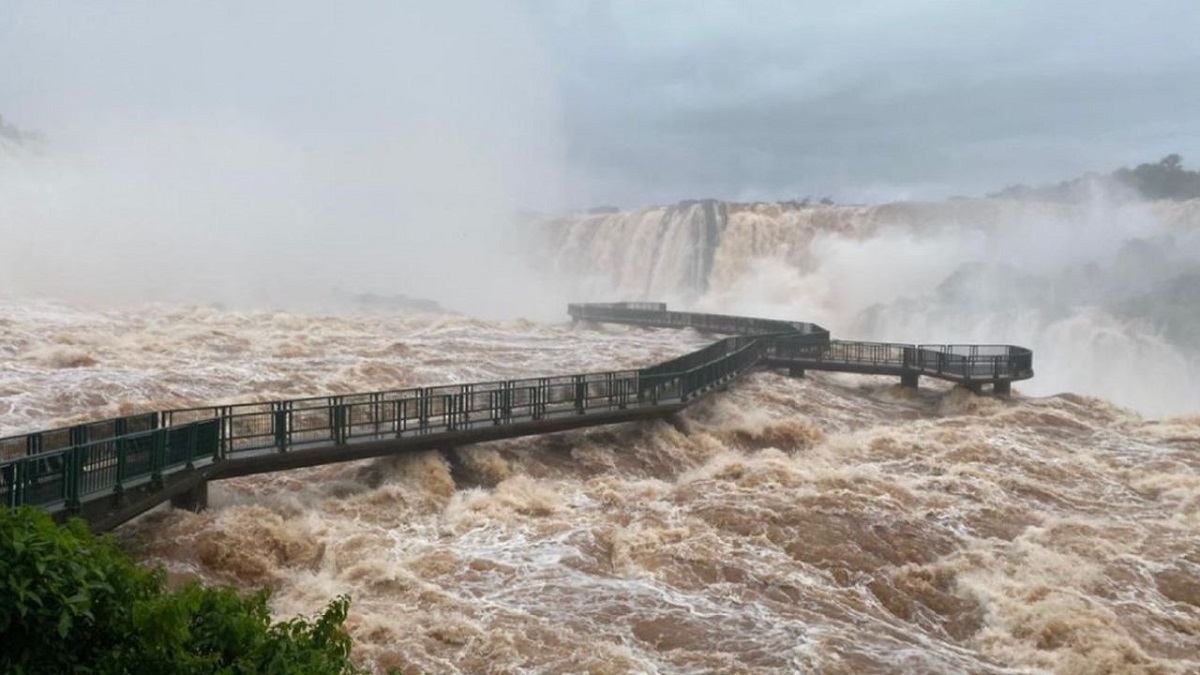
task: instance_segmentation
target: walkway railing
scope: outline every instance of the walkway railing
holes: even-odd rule
[[[385,444],[384,450],[418,446],[417,440],[434,436],[450,444],[541,433],[571,427],[604,424],[672,412],[760,364],[940,377],[957,381],[1007,381],[1032,377],[1032,353],[1024,348],[999,345],[914,345],[830,340],[828,331],[814,324],[745,317],[667,311],[662,303],[571,304],[568,311],[575,319],[663,327],[684,327],[730,335],[691,353],[646,368],[383,391],[354,394],[179,409],[134,415],[0,439],[0,506],[41,505],[53,511],[77,512],[83,504],[103,499],[119,503],[128,490],[161,491],[170,478],[200,471],[207,480],[223,476],[219,468],[234,465],[239,459],[256,458],[252,473],[297,464],[270,460],[321,449],[319,464],[363,455],[339,450],[365,444]],[[517,427],[514,433],[487,433]]]
[[[575,319],[611,323],[623,323],[648,327],[691,328],[704,332],[732,335],[787,335],[810,336],[815,340],[828,342],[829,332],[816,324],[769,319],[713,314],[667,311],[665,303],[573,303],[568,306],[568,313]]]
[[[826,366],[835,371],[839,365],[862,367],[873,366],[882,369],[889,367],[917,374],[960,382],[1029,379],[1033,374],[1031,349],[1007,345],[922,345],[832,340],[827,348],[817,353],[785,355],[783,350],[776,350],[770,355],[778,360],[806,361],[811,368]]]

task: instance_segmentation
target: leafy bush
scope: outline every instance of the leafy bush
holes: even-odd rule
[[[334,674],[357,673],[349,661],[351,642],[343,627],[350,601],[344,596],[337,597],[319,616],[310,621],[302,618],[271,624],[267,589],[246,597],[229,588],[208,588],[192,582],[169,591],[162,569],[142,570],[123,554],[111,538],[93,536],[82,521],[74,520],[60,527],[40,509],[0,509],[0,672],[20,674],[49,673],[279,674],[290,673]]]

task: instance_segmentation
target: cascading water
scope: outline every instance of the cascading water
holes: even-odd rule
[[[541,254],[581,298],[671,299],[693,308],[812,320],[833,329],[837,337],[915,342],[965,342],[998,341],[1029,345],[1049,358],[1038,359],[1038,378],[1025,386],[1030,393],[1074,391],[1098,395],[1152,414],[1188,412],[1200,406],[1200,327],[1193,318],[1200,312],[1200,201],[1145,204],[1118,200],[1099,194],[1090,203],[1071,205],[982,200],[872,206],[804,206],[797,204],[721,204],[704,211],[691,204],[619,214],[559,218],[542,225],[547,249]]]
[[[725,203],[710,200],[679,203],[675,206],[647,209],[631,214],[597,214],[584,217],[564,227],[552,227],[545,231],[552,269],[558,273],[573,276],[584,289],[591,285],[630,297],[693,297],[707,288],[714,261],[713,255],[728,220]]]

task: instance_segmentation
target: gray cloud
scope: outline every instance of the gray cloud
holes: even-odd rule
[[[512,210],[611,203],[630,206],[698,197],[785,199],[829,194],[842,201],[929,198],[986,192],[1012,182],[1049,181],[1180,152],[1193,165],[1200,161],[1200,40],[1195,0],[1096,1],[858,0],[839,2],[634,0],[503,3],[135,2],[95,3],[7,0],[0,7],[0,114],[21,128],[46,132],[53,159],[0,168],[0,288],[224,296],[235,291],[270,300],[333,286],[428,296],[467,310],[486,310],[531,286],[497,273],[508,215]],[[221,254],[165,284],[181,246]],[[117,270],[108,261],[133,253],[139,262]]]
[[[582,199],[635,202],[668,201],[682,197],[775,198],[832,193],[844,199],[917,198],[981,192],[1014,181],[1052,180],[1177,152],[1200,159],[1200,137],[1191,121],[1200,117],[1200,47],[1194,37],[1200,27],[1200,13],[1192,0],[1156,0],[1149,2],[948,2],[940,1],[812,3],[774,2],[646,3],[620,0],[556,8],[544,23],[557,55],[567,110],[569,153]]]

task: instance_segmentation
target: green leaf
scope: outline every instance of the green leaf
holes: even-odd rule
[[[269,588],[245,596],[230,588],[207,588],[193,582],[168,590],[163,570],[143,570],[132,563],[111,537],[94,537],[78,519],[59,527],[43,510],[21,508],[0,510],[0,579],[7,582],[0,585],[0,644],[17,646],[0,650],[0,673],[223,673],[305,673],[341,675],[357,672],[349,661],[351,643],[343,627],[350,599],[339,595],[324,611],[311,619],[301,617],[272,624],[268,603]]]

